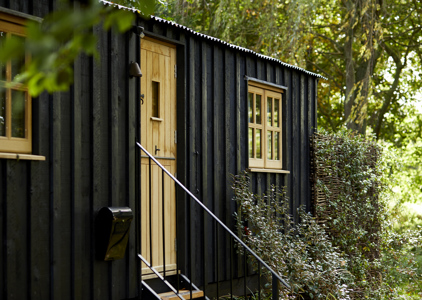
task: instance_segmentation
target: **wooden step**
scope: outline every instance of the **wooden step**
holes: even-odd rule
[[[180,290],[179,293],[185,299],[191,299],[200,298],[204,296],[204,292],[200,290],[193,290],[192,293],[192,298],[190,298],[190,291],[188,290]],[[170,300],[175,300],[180,299],[175,293],[171,292],[167,292],[165,293],[157,294],[159,295],[161,299]]]

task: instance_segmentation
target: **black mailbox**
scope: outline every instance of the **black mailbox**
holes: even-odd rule
[[[98,212],[96,219],[96,251],[98,259],[108,261],[120,259],[124,257],[128,241],[130,225],[133,218],[132,210],[128,207],[103,207]]]

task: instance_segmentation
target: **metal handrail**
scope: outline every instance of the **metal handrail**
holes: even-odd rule
[[[257,261],[271,272],[273,277],[277,278],[287,289],[290,289],[290,285],[287,283],[274,271],[251,249],[234,233],[216,216],[198,199],[176,178],[165,168],[138,142],[136,142],[137,146],[151,159],[180,187],[193,199],[195,200],[198,205],[199,205],[222,227],[241,245],[252,255],[257,259]],[[275,292],[274,285],[273,287],[273,292]]]

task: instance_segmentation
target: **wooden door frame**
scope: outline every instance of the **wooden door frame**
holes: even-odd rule
[[[172,44],[176,46],[176,61],[177,67],[176,90],[176,102],[177,112],[176,116],[177,136],[177,143],[176,147],[177,155],[176,165],[177,173],[177,178],[182,184],[187,185],[187,180],[186,161],[187,157],[186,132],[186,111],[187,107],[186,90],[186,72],[187,62],[186,44],[184,41],[176,40],[161,36],[144,29],[145,36],[163,42]],[[188,262],[186,247],[186,235],[187,231],[186,224],[177,220],[186,220],[186,194],[179,189],[176,190],[176,215],[177,229],[176,233],[177,239],[177,260],[179,269],[182,273],[186,273]],[[136,184],[135,198],[137,204],[135,216],[136,232],[136,253],[141,253],[141,213],[140,209],[141,193],[141,182],[142,178],[141,169],[141,150],[136,146],[136,167]],[[139,95],[135,100],[136,124],[140,124],[136,128],[136,141],[140,143],[141,139],[141,127],[142,123],[141,116],[141,105],[139,97],[141,92],[141,80],[136,80],[136,95]],[[136,57],[141,66],[142,72],[141,55],[141,38],[137,35],[136,48]],[[141,286],[142,276],[141,272],[142,264],[139,258],[137,258],[138,280],[139,286]],[[179,38],[185,40],[184,35]]]

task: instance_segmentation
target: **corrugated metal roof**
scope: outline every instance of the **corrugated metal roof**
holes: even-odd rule
[[[175,27],[185,31],[193,35],[216,42],[237,50],[244,52],[249,53],[263,59],[275,62],[283,66],[294,69],[298,70],[312,76],[319,78],[326,79],[326,78],[318,74],[311,72],[299,67],[285,63],[278,59],[268,56],[257,53],[249,49],[231,44],[214,37],[203,34],[195,31],[183,25],[178,24],[172,21],[169,21],[155,16],[151,16],[151,19],[161,23]],[[136,9],[126,7],[109,1],[103,0],[99,0],[99,2],[119,9],[127,10],[131,11],[135,13],[140,13],[140,11]]]

